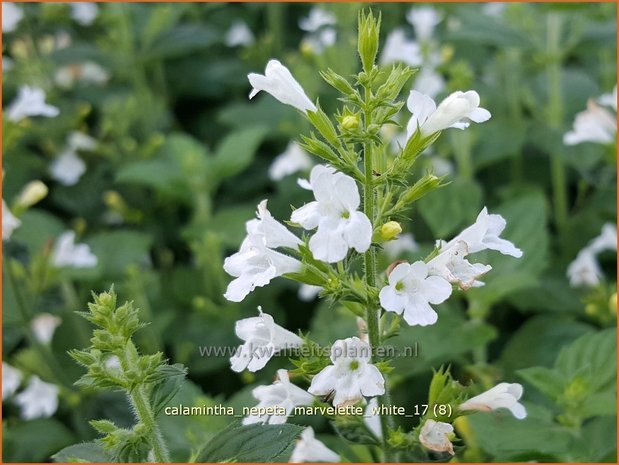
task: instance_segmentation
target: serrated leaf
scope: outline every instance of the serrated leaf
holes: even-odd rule
[[[160,366],[157,370],[157,374],[163,377],[163,381],[157,384],[153,389],[151,395],[151,403],[155,416],[159,413],[177,393],[181,387],[185,379],[187,371],[183,365],[179,364],[175,364],[173,365],[166,365]]]
[[[295,441],[303,431],[303,427],[291,424],[275,425],[264,425],[258,424],[242,426],[236,424],[232,424],[207,444],[198,457],[197,462],[287,462],[292,452]]]

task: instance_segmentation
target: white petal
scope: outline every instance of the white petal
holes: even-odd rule
[[[378,369],[373,365],[367,365],[363,376],[360,380],[360,386],[361,392],[364,396],[371,397],[381,395],[385,393],[384,383],[384,379],[382,375]]]
[[[438,319],[438,315],[431,307],[426,300],[419,296],[413,296],[409,299],[409,303],[405,309],[404,314],[404,319],[409,325],[414,326],[414,325],[425,326],[435,324]]]
[[[348,220],[344,230],[344,237],[350,248],[354,248],[358,253],[364,253],[370,248],[372,237],[372,226],[370,221],[364,213],[360,212],[352,212]]]
[[[333,365],[329,365],[322,370],[316,375],[312,379],[308,392],[312,394],[322,396],[330,394],[334,390],[336,378],[335,373],[335,368]]]

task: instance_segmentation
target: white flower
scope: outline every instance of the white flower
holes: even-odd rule
[[[599,97],[598,102],[602,105],[608,106],[612,108],[616,111],[617,111],[617,87],[615,84],[615,86],[612,93],[606,94],[603,95]]]
[[[572,130],[566,133],[563,138],[564,145],[576,145],[585,142],[593,142],[603,144],[610,144],[616,140],[617,127],[616,116],[611,114],[609,111],[599,105],[591,98],[587,104],[587,109],[577,114],[575,118]]]
[[[372,226],[370,221],[364,213],[357,211],[360,204],[360,196],[356,183],[352,178],[329,167],[317,164],[312,170],[310,176],[310,182],[316,201],[311,202],[296,210],[292,213],[291,220],[299,224],[306,230],[311,230],[317,228],[317,232],[310,238],[309,247],[316,259],[330,263],[341,261],[346,255],[349,248],[353,248],[360,253],[364,253],[370,247],[372,235]]]
[[[421,41],[428,41],[432,36],[435,28],[442,20],[442,18],[432,6],[422,6],[420,7],[414,7],[410,9],[406,16],[409,23],[414,27],[416,36]]]
[[[461,289],[466,290],[472,287],[480,287],[485,284],[476,279],[493,269],[490,265],[477,264],[472,264],[465,258],[469,254],[467,243],[461,240],[452,246],[447,247],[434,258],[428,262],[429,274],[442,277],[450,283],[458,285]]]
[[[499,18],[503,16],[505,12],[506,8],[506,3],[498,2],[491,2],[483,4],[482,8],[482,12],[486,15],[492,17]]]
[[[17,97],[9,106],[7,110],[7,119],[14,122],[18,122],[29,116],[37,116],[54,117],[59,114],[58,108],[45,103],[45,92],[39,88],[28,86],[20,86]]]
[[[571,287],[579,287],[584,286],[593,287],[599,284],[603,274],[593,251],[589,248],[585,248],[579,252],[576,258],[568,265],[567,274]]]
[[[50,164],[50,173],[53,179],[64,185],[68,186],[75,185],[79,180],[86,170],[86,164],[76,153],[70,150],[65,150]]]
[[[88,26],[93,23],[98,15],[98,7],[96,3],[92,2],[75,2],[70,4],[71,10],[71,17],[82,26]]]
[[[277,424],[284,424],[296,406],[312,405],[314,399],[311,394],[291,383],[289,380],[288,372],[283,369],[277,370],[277,379],[272,385],[266,386],[259,386],[253,389],[252,394],[259,402],[256,407],[264,409],[273,408],[273,411],[282,410],[282,414],[266,415],[251,415],[243,419],[243,425],[258,423]]]
[[[64,89],[72,88],[77,83],[97,85],[103,85],[109,80],[110,76],[108,72],[101,66],[94,62],[88,61],[80,64],[72,64],[66,65],[58,69],[55,74],[54,79],[57,85]]]
[[[611,223],[607,223],[603,225],[601,234],[592,241],[588,247],[593,253],[599,253],[606,250],[617,250],[617,226]]]
[[[412,233],[405,233],[400,235],[396,239],[383,244],[383,248],[388,256],[393,259],[398,257],[407,252],[414,252],[419,250],[419,246],[416,242]]]
[[[380,61],[381,65],[387,65],[392,63],[401,62],[412,67],[417,67],[422,64],[423,58],[419,44],[413,40],[406,37],[406,32],[402,29],[396,29],[388,34],[381,56]]]
[[[7,363],[2,362],[2,400],[6,399],[15,393],[19,387],[22,379],[22,375],[19,369],[13,367]]]
[[[466,401],[459,406],[460,411],[474,410],[487,412],[501,408],[505,408],[509,409],[516,419],[525,419],[527,415],[525,407],[517,401],[522,397],[523,391],[522,385],[515,383],[501,383],[485,392]]]
[[[333,406],[352,405],[363,398],[363,396],[370,397],[385,394],[384,379],[377,367],[370,363],[371,355],[371,346],[356,337],[336,341],[331,348],[331,360],[333,364],[328,366],[315,375],[308,390],[312,394],[322,396],[331,395],[334,391]]]
[[[320,462],[339,462],[340,459],[339,455],[327,447],[320,441],[315,438],[315,434],[312,427],[307,427],[303,432],[299,440],[297,441],[289,461],[291,463]]]
[[[15,30],[18,24],[23,18],[23,10],[14,3],[8,2],[2,2],[2,32],[5,33],[11,32]]]
[[[454,455],[453,446],[449,438],[449,434],[453,433],[454,429],[451,424],[436,421],[428,418],[421,429],[419,436],[420,443],[428,449],[437,452],[448,452],[452,455]]]
[[[9,240],[14,230],[18,228],[21,224],[21,221],[13,215],[9,208],[4,200],[2,200],[2,240],[5,241]]]
[[[274,250],[279,247],[284,247],[296,250],[302,242],[282,224],[274,219],[267,208],[267,201],[263,200],[258,206],[257,219],[250,220],[246,224],[247,235],[242,243],[239,251],[231,256],[226,258],[224,264],[224,270],[236,279],[229,284],[224,297],[232,302],[240,302],[257,287],[265,286],[274,278],[289,273],[300,271],[302,264],[297,260]]]
[[[90,247],[86,244],[75,244],[75,232],[71,231],[66,231],[57,238],[52,255],[52,263],[57,267],[91,268],[97,265],[98,261],[97,257],[92,253]]]
[[[51,342],[56,329],[61,323],[61,318],[48,313],[41,313],[31,321],[30,326],[37,341],[43,344],[48,344]]]
[[[21,407],[21,417],[26,420],[30,420],[45,417],[49,417],[56,412],[58,405],[58,387],[53,384],[43,382],[38,376],[32,376],[25,390],[15,397],[15,403]]]
[[[443,77],[432,67],[424,66],[416,76],[414,81],[413,90],[433,98],[444,90],[446,85]]]
[[[245,22],[241,20],[236,20],[230,27],[226,33],[225,38],[225,45],[229,47],[245,46],[249,46],[253,44],[255,40],[254,36],[251,30]]]
[[[506,221],[500,214],[489,214],[485,206],[478,215],[474,224],[466,228],[457,236],[447,243],[442,245],[441,252],[455,245],[461,241],[465,242],[467,246],[469,254],[476,253],[488,249],[498,251],[503,254],[518,258],[522,257],[523,252],[510,241],[498,237],[506,227]]]
[[[284,152],[277,156],[269,168],[269,176],[271,180],[278,181],[291,174],[311,168],[313,164],[311,158],[300,146],[297,142],[291,141]]]
[[[412,90],[407,100],[407,107],[412,114],[407,127],[407,134],[409,139],[419,128],[423,136],[428,136],[448,128],[466,129],[472,121],[478,123],[487,121],[491,116],[489,110],[479,107],[480,99],[478,93],[472,90],[464,92],[458,91],[451,94],[442,101],[438,107],[432,98],[414,90]]]
[[[381,417],[377,412],[379,412],[379,406],[377,398],[372,398],[368,403],[364,412],[364,423],[376,438],[382,440],[383,436],[382,432]]]
[[[245,342],[230,359],[232,371],[241,372],[246,368],[252,372],[262,369],[271,358],[282,350],[300,346],[304,342],[301,338],[275,323],[271,315],[262,312],[261,306],[257,308],[261,314],[257,317],[253,317],[237,321],[235,327],[235,334]]]
[[[430,275],[430,270],[427,264],[422,261],[418,261],[412,264],[402,263],[396,266],[390,274],[388,280],[389,284],[381,289],[379,296],[381,306],[386,310],[399,314],[403,314],[404,320],[410,325],[418,325],[423,326],[435,324],[439,316],[429,304],[439,304],[445,301],[451,295],[452,287],[447,280],[440,276]]]
[[[310,11],[308,16],[303,18],[299,22],[299,27],[303,30],[309,32],[315,32],[325,26],[332,26],[336,24],[336,17],[334,13],[327,11],[320,7],[314,6]]]
[[[301,46],[301,50],[308,50],[316,54],[322,54],[326,48],[333,46],[336,42],[337,38],[337,31],[333,28],[327,27],[315,32],[309,33],[302,39]]]
[[[69,135],[67,144],[70,150],[76,150],[91,151],[97,148],[97,141],[91,137],[84,133],[79,131],[72,131]]]
[[[277,60],[270,60],[266,65],[265,75],[253,73],[249,74],[248,78],[253,88],[249,96],[250,100],[260,91],[265,91],[284,104],[290,105],[305,113],[308,111],[316,111],[317,108],[307,96],[301,86],[294,78],[288,69]]]
[[[298,294],[299,299],[306,302],[313,301],[319,294],[323,289],[321,286],[317,286],[305,284],[302,284],[299,289]]]

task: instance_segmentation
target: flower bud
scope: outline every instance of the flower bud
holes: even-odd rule
[[[418,200],[433,190],[441,186],[441,179],[434,174],[428,173],[420,179],[412,186],[406,190],[402,196],[401,201],[406,205]]]
[[[346,115],[342,120],[342,127],[346,130],[351,130],[356,129],[359,127],[360,121],[358,116],[354,115]]]
[[[42,182],[38,180],[30,182],[24,186],[16,201],[16,207],[21,210],[25,210],[37,203],[47,196],[48,192],[47,186]]]
[[[389,221],[381,226],[380,231],[380,238],[384,241],[389,241],[395,239],[397,235],[402,232],[402,227],[398,222],[394,221]]]
[[[374,64],[378,49],[380,27],[381,17],[375,18],[371,10],[366,14],[362,11],[360,12],[358,22],[359,33],[358,38],[358,50],[363,66],[364,72],[369,73],[372,69]]]

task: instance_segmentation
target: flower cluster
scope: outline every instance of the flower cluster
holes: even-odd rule
[[[603,226],[600,235],[595,238],[584,248],[580,251],[575,259],[568,266],[567,273],[571,286],[576,287],[592,287],[600,284],[603,274],[597,259],[597,255],[607,250],[617,250],[617,228],[615,224],[608,223]]]

